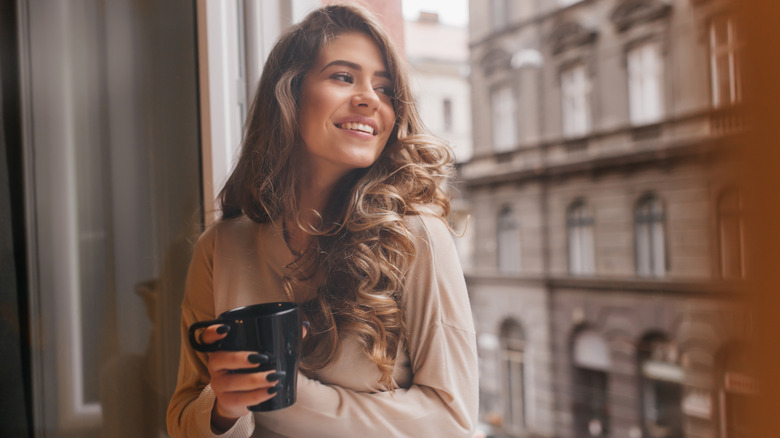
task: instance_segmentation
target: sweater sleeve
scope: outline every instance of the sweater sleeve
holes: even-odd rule
[[[215,319],[213,291],[213,260],[216,230],[212,228],[204,233],[196,244],[185,284],[185,294],[182,305],[181,334],[181,347],[177,386],[168,408],[167,417],[168,432],[172,437],[201,438],[223,437],[230,438],[243,438],[251,436],[254,430],[254,417],[249,413],[239,419],[231,429],[220,435],[214,433],[211,427],[211,413],[216,397],[209,384],[209,375],[206,364],[207,356],[189,347],[188,334],[188,327],[196,321]]]
[[[449,230],[440,220],[428,217],[410,218],[410,229],[416,241],[416,252],[405,281],[405,318],[409,332],[408,346],[413,375],[412,385],[406,389],[398,389],[394,392],[358,392],[299,376],[298,399],[294,405],[281,411],[257,414],[257,420],[265,427],[284,436],[297,437],[311,436],[328,437],[360,436],[383,437],[415,437],[426,436],[471,437],[476,426],[478,406],[478,378],[475,333],[464,279]]]

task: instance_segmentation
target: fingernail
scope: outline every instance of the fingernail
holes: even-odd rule
[[[230,329],[230,326],[226,325],[220,325],[216,330],[217,333],[221,335],[224,334],[228,333]]]
[[[279,385],[272,387],[267,390],[268,394],[275,394],[279,389]]]
[[[286,372],[282,371],[277,371],[267,375],[267,378],[266,378],[268,382],[273,382],[281,379],[285,377],[286,377]]]
[[[302,323],[305,327],[307,330],[308,331],[310,329],[311,325],[309,321],[303,321]]]
[[[263,363],[269,361],[269,357],[267,355],[260,353],[253,353],[248,356],[248,360],[250,363],[257,364]]]

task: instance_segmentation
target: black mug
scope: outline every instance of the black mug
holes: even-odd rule
[[[278,410],[292,405],[296,400],[297,377],[302,336],[302,324],[297,304],[292,302],[274,302],[240,307],[224,312],[215,320],[194,322],[189,328],[189,341],[193,348],[200,352],[231,351],[255,351],[266,355],[271,359],[255,368],[237,370],[233,372],[246,373],[274,370],[284,371],[286,375],[280,384],[276,395],[270,399],[257,405],[250,406],[249,410],[258,412]],[[220,340],[210,344],[201,344],[196,337],[197,330],[219,324],[229,326],[229,330],[226,336]]]

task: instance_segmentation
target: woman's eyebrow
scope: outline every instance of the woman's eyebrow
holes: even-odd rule
[[[358,71],[362,71],[363,70],[362,66],[356,63],[350,61],[342,60],[335,60],[325,65],[321,70],[321,72],[334,65],[344,66]],[[382,77],[388,79],[392,79],[390,73],[384,70],[382,70],[374,73],[375,76]]]

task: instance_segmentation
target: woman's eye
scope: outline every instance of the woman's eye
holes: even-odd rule
[[[352,76],[346,73],[336,73],[331,76],[332,80],[333,79],[344,82],[350,83],[354,82]]]
[[[375,88],[376,91],[391,97],[393,96],[393,90],[391,86],[380,86]]]

